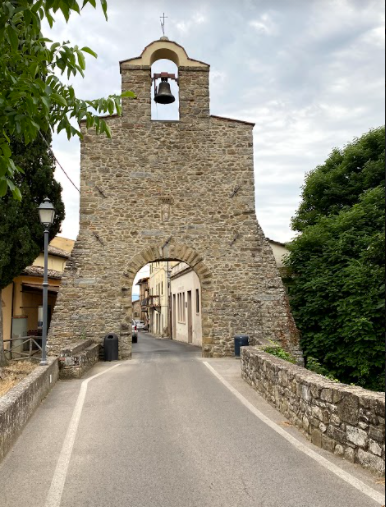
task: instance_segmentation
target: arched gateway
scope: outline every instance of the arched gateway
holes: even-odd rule
[[[255,200],[252,124],[209,115],[209,65],[189,58],[181,46],[164,38],[149,45],[139,58],[121,62],[122,91],[131,90],[136,93],[137,99],[125,99],[122,117],[114,116],[106,118],[113,134],[111,140],[83,127],[84,138],[81,147],[81,204],[80,233],[70,261],[67,266],[50,330],[49,343],[51,352],[57,354],[62,349],[87,337],[100,342],[108,332],[120,335],[120,358],[131,358],[132,283],[138,270],[148,263],[160,260],[179,260],[188,263],[198,275],[202,284],[203,356],[217,357],[233,354],[233,335],[240,333],[248,333],[253,343],[262,338],[275,340],[299,355],[298,337],[272,251],[256,219]],[[180,91],[180,121],[151,121],[151,66],[156,60],[170,58],[178,67],[178,83]]]

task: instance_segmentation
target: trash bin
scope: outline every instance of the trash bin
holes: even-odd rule
[[[115,334],[109,334],[105,336],[104,343],[104,357],[105,361],[117,361],[118,359],[118,336]]]
[[[241,347],[244,346],[248,346],[249,344],[249,336],[245,335],[238,335],[234,337],[234,341],[235,357],[240,357],[241,353]]]

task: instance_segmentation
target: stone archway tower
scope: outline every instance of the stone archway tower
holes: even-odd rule
[[[120,335],[120,354],[122,358],[131,358],[131,286],[136,272],[148,262],[170,259],[182,260],[189,263],[201,278],[203,314],[203,355],[215,357],[233,354],[233,336],[239,333],[249,334],[254,344],[263,338],[277,341],[299,356],[298,335],[288,307],[285,291],[270,247],[256,219],[252,124],[209,115],[209,65],[189,58],[181,46],[164,38],[147,46],[140,57],[121,62],[122,91],[133,90],[138,98],[124,100],[122,117],[113,116],[106,118],[112,132],[112,140],[83,128],[84,137],[81,147],[81,201],[80,232],[71,260],[67,266],[50,330],[49,345],[52,353],[59,353],[60,349],[85,338],[102,341],[105,335],[112,332]],[[160,58],[172,60],[177,66],[180,92],[180,121],[151,121],[151,65]]]

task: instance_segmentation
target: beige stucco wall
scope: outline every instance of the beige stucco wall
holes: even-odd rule
[[[209,68],[208,64],[189,58],[184,48],[175,42],[167,40],[167,38],[163,38],[162,40],[154,41],[145,48],[140,57],[127,60],[121,62],[121,68],[126,69],[135,66],[150,66],[158,60],[165,59],[173,61],[177,66],[203,68]]]
[[[159,295],[160,297],[161,312],[150,311],[150,330],[153,334],[163,336],[169,336],[169,306],[168,283],[167,271],[172,269],[176,262],[165,262],[161,261],[153,264],[153,270],[150,271],[149,287],[150,295]],[[159,319],[159,324],[157,327],[157,319]]]
[[[164,329],[168,327],[168,315],[167,292],[167,273],[166,271],[167,267],[165,262],[157,262],[152,265],[153,270],[150,274],[149,286],[150,294],[160,296],[159,300],[161,307],[161,312],[157,312],[151,309],[150,322],[151,327],[150,330],[152,334],[163,336],[164,332]]]
[[[67,259],[50,255],[49,254],[48,261],[48,269],[57,271],[62,272],[64,271],[65,266]],[[40,254],[35,261],[34,260],[33,266],[40,267],[44,267],[44,255]]]
[[[289,254],[289,250],[283,245],[279,243],[275,242],[271,240],[268,240],[269,243],[271,247],[278,267],[280,268],[284,267],[283,260],[285,256]]]
[[[50,243],[51,246],[58,248],[65,251],[69,253],[71,253],[74,247],[75,243],[75,241],[70,239],[57,236]]]
[[[189,290],[192,294],[192,344],[198,346],[202,347],[202,323],[201,300],[201,286],[199,278],[194,271],[190,270],[189,267],[186,263],[181,263],[172,270],[171,288],[172,300],[175,300],[177,306],[177,296],[182,293],[185,294],[186,305],[188,305],[188,295]],[[173,340],[189,343],[188,318],[188,308],[185,308],[186,314],[185,322],[178,322],[178,315],[173,315],[173,323],[175,323],[176,328],[173,332]],[[199,290],[199,312],[196,311],[196,291]],[[175,276],[187,269],[189,269],[187,273],[181,275],[176,277]],[[173,306],[173,313],[174,311],[174,304]]]

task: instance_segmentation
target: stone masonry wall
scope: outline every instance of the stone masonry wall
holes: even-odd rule
[[[37,408],[49,393],[58,380],[59,374],[58,360],[53,358],[49,358],[49,366],[39,366],[29,375],[7,393],[0,398],[0,463],[12,447],[24,429]]]
[[[295,355],[301,356],[297,333],[272,251],[256,219],[252,124],[209,115],[209,68],[180,67],[180,121],[151,121],[151,67],[124,63],[121,67],[123,90],[133,90],[138,98],[124,100],[122,117],[113,116],[106,119],[112,131],[112,140],[83,128],[84,137],[81,148],[81,182],[80,233],[70,261],[67,265],[51,326],[49,340],[51,353],[56,354],[80,339],[91,339],[100,343],[107,333],[116,333],[120,338],[120,358],[131,358],[131,291],[135,275],[146,263],[161,260],[180,260],[188,263],[200,278],[202,288],[203,356],[219,357],[233,354],[233,335],[240,333],[250,334],[252,345],[259,337],[278,341]]]
[[[353,386],[333,382],[319,375],[280,359],[257,348],[242,347],[242,378],[256,389],[262,396],[282,413],[296,426],[304,432],[315,445],[380,474],[385,473],[385,393],[377,393]]]

